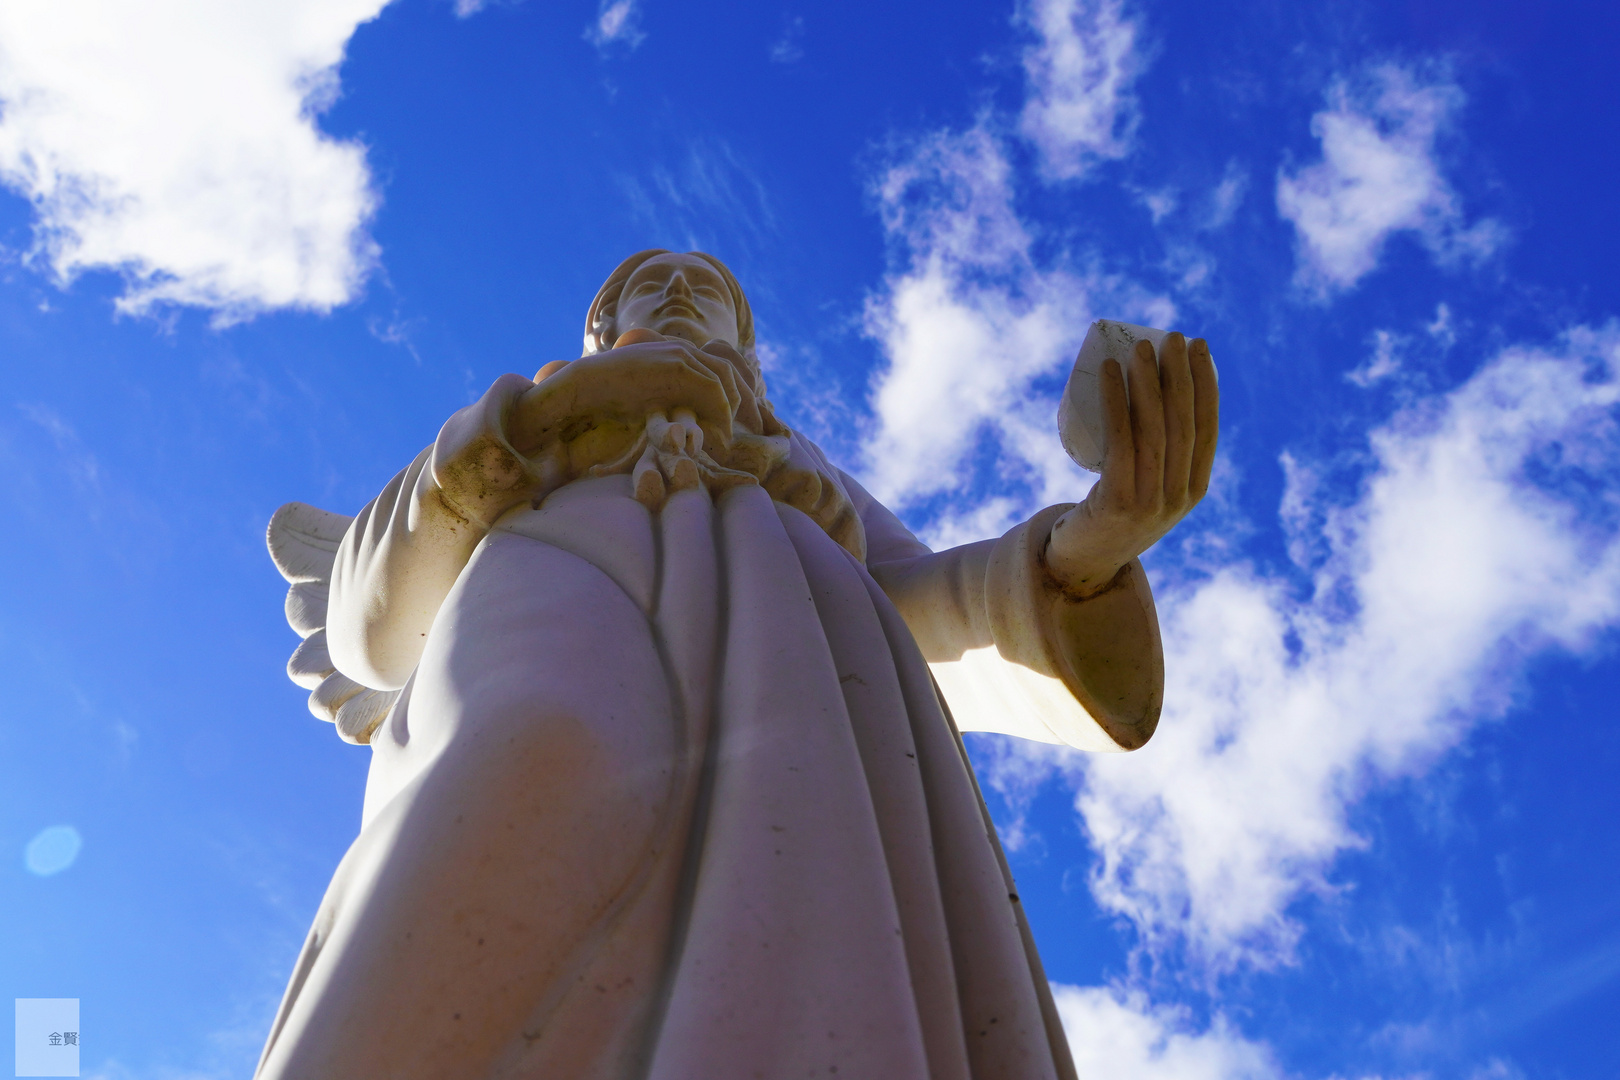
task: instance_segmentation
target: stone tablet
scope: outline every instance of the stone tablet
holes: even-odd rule
[[[1058,414],[1059,433],[1063,447],[1076,463],[1093,472],[1101,471],[1107,436],[1100,391],[1100,372],[1105,359],[1115,359],[1126,369],[1138,341],[1145,339],[1153,344],[1156,356],[1168,331],[1108,320],[1097,320],[1091,325],[1083,342],[1061,398]]]

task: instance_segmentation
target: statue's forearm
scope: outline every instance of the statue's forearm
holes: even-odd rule
[[[352,679],[380,690],[403,686],[421,657],[429,629],[446,596],[494,520],[512,506],[528,501],[536,481],[525,461],[510,447],[505,430],[511,402],[533,384],[517,376],[504,376],[476,403],[457,412],[442,428],[434,445],[426,449],[355,519],[341,545],[334,569],[328,619],[328,642],[334,664]]]
[[[959,660],[966,651],[995,643],[984,599],[985,572],[997,540],[987,540],[939,552],[929,552],[898,561],[871,565],[869,570],[903,617],[926,660],[932,662]]]

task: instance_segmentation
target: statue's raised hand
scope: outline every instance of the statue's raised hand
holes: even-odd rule
[[[1100,478],[1085,500],[1054,523],[1046,550],[1046,566],[1055,579],[1080,598],[1093,595],[1108,587],[1122,568],[1168,532],[1207,492],[1217,443],[1218,393],[1214,368],[1206,341],[1172,333],[1165,339],[1156,365],[1152,343],[1139,341],[1126,374],[1115,360],[1106,361],[1101,372],[1101,395],[1109,434]]]

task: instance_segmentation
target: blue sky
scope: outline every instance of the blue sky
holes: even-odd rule
[[[352,514],[496,376],[578,354],[585,304],[620,257],[647,246],[706,249],[729,262],[750,293],[777,407],[937,545],[993,536],[1044,504],[1081,498],[1090,481],[1060,454],[1053,417],[1065,370],[1091,318],[1116,317],[1207,335],[1223,379],[1223,443],[1212,495],[1149,559],[1167,645],[1168,701],[1158,736],[1138,754],[1097,758],[992,736],[969,737],[1084,1074],[1168,1078],[1578,1078],[1620,1074],[1620,740],[1613,701],[1620,602],[1620,201],[1615,198],[1619,17],[1606,3],[1199,4],[1092,0],[780,5],[561,0],[14,1],[0,11],[0,566],[0,986],[12,997],[80,997],[85,1074],[113,1079],[247,1077],[329,873],[356,832],[367,756],[312,718],[282,668],[294,643],[262,536],[272,510],[293,499]]]

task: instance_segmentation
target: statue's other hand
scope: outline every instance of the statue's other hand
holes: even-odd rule
[[[697,348],[682,340],[669,338],[653,341],[641,341],[575,360],[552,372],[517,398],[507,422],[513,446],[522,454],[533,455],[555,444],[567,443],[595,429],[610,425],[639,432],[652,413],[690,408],[708,439],[723,444],[728,443],[737,397],[735,383],[711,361],[700,360]]]
[[[1156,365],[1152,343],[1140,341],[1130,362],[1128,403],[1125,374],[1115,360],[1106,361],[1101,372],[1101,391],[1109,435],[1101,476],[1085,500],[1054,523],[1046,550],[1047,569],[1066,589],[1083,598],[1105,590],[1122,568],[1168,532],[1207,492],[1217,443],[1218,425],[1218,388],[1207,343],[1200,337],[1189,344],[1179,332],[1165,338]]]

